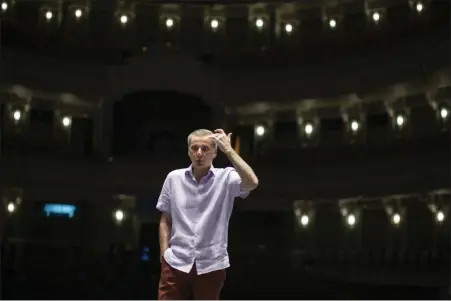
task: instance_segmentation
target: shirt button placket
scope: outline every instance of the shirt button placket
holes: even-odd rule
[[[197,206],[196,214],[194,222],[195,232],[195,237],[197,238],[199,236],[198,232],[198,228],[199,210],[199,206]],[[196,195],[196,204],[199,205],[200,201],[200,194],[199,192],[200,188],[198,184]]]
[[[199,215],[198,209],[198,205],[194,218],[194,235],[195,233],[193,240],[194,246],[194,250],[196,249],[197,239],[199,235],[198,234],[198,213]],[[198,184],[196,188],[196,205],[200,204],[199,203],[200,199],[199,188],[200,185]],[[195,258],[195,253],[194,256]]]

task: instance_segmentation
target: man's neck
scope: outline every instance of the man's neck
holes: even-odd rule
[[[197,169],[199,168],[193,168],[193,173],[195,178],[198,182],[206,175],[207,175],[210,169],[210,167],[205,168]]]

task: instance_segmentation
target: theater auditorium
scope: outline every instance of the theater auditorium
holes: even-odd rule
[[[437,0],[320,0],[264,1],[242,0],[0,0],[0,299],[157,299],[161,270],[159,227],[161,213],[155,208],[166,177],[171,170],[190,167],[186,137],[196,129],[222,129],[231,134],[232,149],[253,168],[260,184],[246,199],[235,198],[228,229],[228,254],[230,262],[220,299],[450,299],[450,112],[451,106],[450,45],[450,2]],[[219,150],[213,166],[222,169],[233,165]]]

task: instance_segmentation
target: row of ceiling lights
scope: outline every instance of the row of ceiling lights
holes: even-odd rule
[[[308,137],[312,135],[315,130],[314,122],[309,121],[303,122],[300,118],[299,123],[302,127],[303,133]],[[353,134],[357,134],[361,128],[361,124],[362,122],[356,119],[352,119],[347,122],[348,128]],[[407,117],[401,113],[394,116],[394,125],[400,129],[403,128],[406,122]],[[441,106],[438,110],[439,117],[443,123],[448,119],[449,115],[449,110],[446,106]],[[261,137],[265,135],[266,131],[265,126],[261,125],[255,125],[254,132],[257,137]],[[11,116],[16,123],[22,119],[23,115],[22,110],[17,109],[12,112]],[[70,116],[65,116],[61,118],[62,125],[65,127],[70,127],[72,120]]]
[[[449,208],[449,191],[443,190],[430,195],[427,201],[427,206],[430,212],[433,214],[434,220],[437,224],[441,224],[445,221],[447,212]],[[338,202],[340,213],[346,225],[350,228],[354,228],[357,224],[361,215],[362,209],[366,206],[360,206],[355,201],[343,200]],[[406,210],[407,205],[402,203],[395,199],[387,199],[382,201],[384,205],[384,210],[386,213],[389,220],[393,225],[398,226],[402,223]],[[310,223],[315,214],[312,203],[307,201],[295,201],[293,204],[293,212],[300,227],[307,227]]]
[[[302,130],[304,134],[308,137],[312,136],[315,130],[315,123],[310,121],[302,122],[302,120],[299,120],[298,124],[302,125]],[[353,119],[347,122],[347,126],[351,133],[356,134],[360,131],[362,122],[356,119]],[[401,129],[406,125],[407,116],[401,113],[394,116],[393,117],[394,124],[397,128]],[[449,115],[449,110],[446,106],[441,106],[438,111],[439,117],[443,123],[448,119]],[[257,137],[261,137],[265,135],[266,131],[265,126],[261,125],[256,125],[254,129],[254,133]]]
[[[381,19],[383,14],[381,10],[376,10],[367,14],[370,16],[374,23],[378,23]],[[209,21],[210,27],[213,31],[217,30],[221,23],[220,18],[211,18]],[[260,17],[254,19],[254,23],[255,27],[260,30],[265,27],[265,19]],[[74,8],[73,11],[73,16],[77,19],[81,19],[83,16],[86,9],[80,8]],[[119,22],[124,25],[128,23],[130,19],[130,14],[124,13],[119,14]],[[333,29],[337,27],[338,23],[338,18],[331,17],[326,19],[330,28]],[[175,26],[176,18],[168,17],[165,20],[165,24],[168,30]],[[44,9],[44,16],[47,21],[52,20],[54,16],[54,12],[50,9]],[[424,9],[424,4],[420,1],[416,1],[413,6],[416,11],[420,14]],[[293,23],[285,22],[283,27],[286,33],[291,33],[294,29]],[[1,3],[1,10],[5,12],[9,8],[8,2],[5,1]]]
[[[23,118],[23,113],[21,110],[17,109],[15,110],[13,110],[11,116],[13,120],[15,123],[19,123]],[[61,119],[61,124],[66,128],[70,127],[70,126],[72,122],[72,118],[69,116],[63,116]]]
[[[305,228],[309,225],[311,221],[312,213],[303,213],[301,209],[297,208],[294,213],[299,225]],[[354,228],[358,220],[356,214],[345,210],[343,210],[342,215],[346,224],[350,228]],[[402,214],[398,212],[390,212],[390,220],[393,225],[397,226],[401,224],[402,220]],[[438,210],[433,211],[434,215],[434,219],[438,224],[442,224],[445,220],[446,216],[444,210]],[[121,224],[125,217],[125,212],[119,209],[118,209],[113,212],[113,217],[116,223]],[[16,212],[17,206],[15,202],[8,202],[6,206],[7,211],[10,215]]]
[[[294,211],[298,224],[302,227],[306,227],[311,223],[312,213],[303,213],[299,208]],[[358,221],[357,214],[350,212],[342,212],[342,215],[346,224],[350,228],[354,228]],[[391,223],[396,226],[400,225],[403,220],[401,212],[393,212],[389,214],[389,218]],[[437,210],[434,212],[434,219],[436,223],[441,224],[445,221],[446,216],[444,210]]]

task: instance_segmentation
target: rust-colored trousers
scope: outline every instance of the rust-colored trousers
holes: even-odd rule
[[[186,300],[190,299],[201,300],[218,300],[226,278],[226,274],[225,270],[220,270],[200,275],[198,276],[195,263],[189,274],[187,274],[171,267],[163,258],[162,262],[158,296],[158,300]]]

